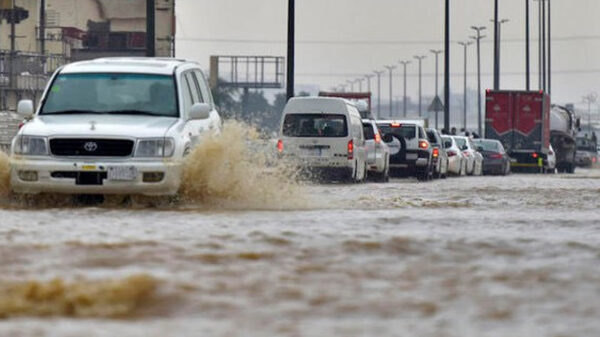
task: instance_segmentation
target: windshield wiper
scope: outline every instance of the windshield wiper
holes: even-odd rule
[[[168,117],[163,114],[158,113],[154,112],[138,110],[119,110],[115,111],[110,111],[110,114],[125,115],[138,115],[151,116],[155,116]]]
[[[106,112],[93,111],[83,110],[62,110],[64,111],[46,112],[42,112],[41,115],[64,115],[83,114],[106,114]]]

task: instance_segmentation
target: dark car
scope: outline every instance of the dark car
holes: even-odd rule
[[[576,140],[577,149],[575,157],[575,161],[577,166],[582,167],[592,167],[597,161],[598,157],[596,141],[594,139],[590,139],[586,137],[577,137]]]
[[[483,167],[483,174],[488,175],[494,174],[497,175],[508,175],[511,170],[511,158],[509,157],[500,141],[487,139],[474,139],[473,142],[477,148],[477,150],[484,156]]]

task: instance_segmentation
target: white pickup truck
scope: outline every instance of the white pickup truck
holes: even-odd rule
[[[205,77],[198,64],[181,60],[150,58],[107,58],[69,64],[59,69],[52,77],[35,112],[33,102],[26,100],[18,103],[18,113],[29,120],[19,131],[12,143],[11,158],[11,187],[15,193],[119,194],[172,195],[177,193],[181,183],[183,158],[206,132],[218,131],[222,124]]]

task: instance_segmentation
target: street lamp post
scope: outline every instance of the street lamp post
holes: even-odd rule
[[[295,96],[294,89],[294,82],[295,60],[295,0],[288,0],[288,29],[287,52],[287,82],[286,95],[288,100]]]
[[[359,85],[359,92],[362,92],[363,91],[362,87],[363,89],[363,83],[365,79],[363,78],[360,78],[356,79],[356,81]]]
[[[480,137],[483,137],[482,112],[481,93],[481,59],[480,44],[481,40],[487,36],[481,35],[481,31],[485,30],[487,27],[479,26],[472,26],[471,28],[476,31],[477,36],[471,37],[476,41],[477,51],[477,71],[478,85],[477,89],[478,101],[478,133]]]
[[[426,56],[422,55],[417,55],[413,57],[418,60],[419,76],[418,87],[419,85],[418,94],[419,98],[418,101],[419,117],[422,117],[422,60],[426,58]]]
[[[464,47],[464,91],[463,96],[464,100],[463,105],[463,128],[466,133],[467,129],[467,47],[471,45],[473,43],[471,42],[459,42],[458,44]]]
[[[377,116],[380,117],[381,109],[381,77],[384,73],[384,71],[377,71],[377,70],[373,72],[377,78]]]
[[[444,78],[444,127],[446,132],[450,132],[450,0],[445,0],[445,15],[444,19],[445,23],[444,38],[444,65],[445,69]]]
[[[407,65],[411,63],[411,61],[400,61],[399,63],[403,65],[403,116],[407,118]]]
[[[371,91],[371,79],[375,76],[371,74],[367,74],[366,76],[365,74],[365,78],[367,82],[367,89],[370,94]]]
[[[526,9],[525,12],[526,19],[525,20],[526,30],[525,28],[526,40],[526,90],[530,92],[530,0],[525,0]]]
[[[500,90],[500,81],[501,59],[501,32],[502,24],[509,22],[508,18],[500,20],[495,19],[490,21],[495,23],[496,28],[497,40],[496,45],[497,43],[497,48],[495,60],[495,65],[494,86],[494,90]]]
[[[435,99],[439,98],[438,84],[439,66],[439,54],[443,53],[443,50],[430,50],[435,56]],[[435,115],[435,128],[439,130],[439,123],[438,125],[439,117],[439,110],[438,112],[436,108]]]
[[[390,106],[389,108],[390,118],[393,114],[393,70],[397,68],[396,66],[386,66],[383,68],[386,68],[389,72],[389,100]]]

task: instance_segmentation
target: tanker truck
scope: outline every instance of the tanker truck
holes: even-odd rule
[[[556,170],[560,173],[574,173],[575,167],[575,158],[577,149],[576,142],[576,137],[580,127],[579,122],[572,110],[567,107],[556,105],[552,105],[550,116],[550,141],[555,152],[556,158]]]

